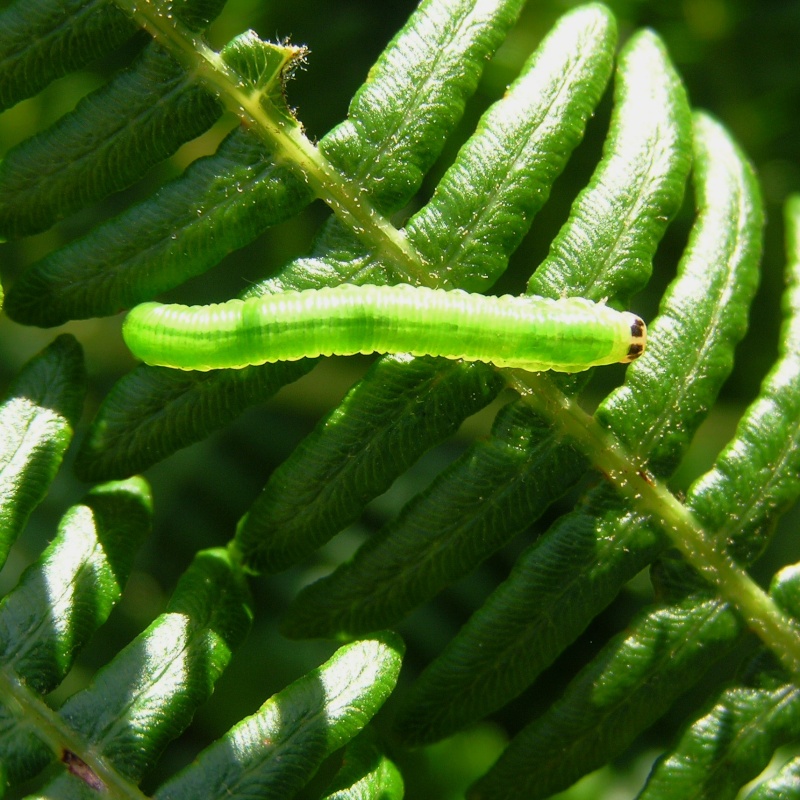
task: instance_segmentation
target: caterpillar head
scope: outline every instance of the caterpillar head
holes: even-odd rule
[[[646,326],[644,322],[640,317],[628,312],[623,312],[628,319],[630,330],[630,343],[626,357],[621,360],[621,363],[629,363],[639,358],[644,352],[646,348],[646,341],[647,337]]]

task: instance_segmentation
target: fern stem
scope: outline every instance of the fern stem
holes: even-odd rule
[[[738,611],[750,628],[766,645],[793,676],[800,677],[800,627],[787,615],[778,606],[728,554],[723,546],[705,531],[693,512],[677,499],[664,483],[648,473],[643,462],[625,448],[573,399],[563,394],[548,377],[539,376],[534,387],[531,375],[520,371],[511,371],[510,383],[537,411],[544,414],[566,436],[573,440],[636,511],[654,518],[662,529],[695,569]]]
[[[299,122],[285,115],[273,105],[262,102],[263,92],[252,87],[205,42],[201,35],[191,30],[172,14],[162,10],[151,0],[114,0],[117,5],[127,13],[163,47],[188,68],[190,72],[251,130],[255,130],[273,151],[273,157],[293,169],[335,213],[345,225],[356,233],[376,258],[387,261],[395,267],[400,278],[409,283],[429,283],[429,271],[424,269],[419,254],[403,233],[375,209],[359,187],[351,184],[306,137]]]
[[[37,738],[43,742],[67,768],[88,786],[95,788],[90,781],[92,776],[103,782],[103,796],[115,800],[147,800],[147,796],[134,784],[124,778],[121,772],[100,755],[92,751],[67,723],[58,711],[52,709],[26,686],[8,669],[0,672],[0,693],[6,702],[6,708],[15,710],[27,729],[35,730]],[[78,757],[84,766],[91,771],[91,776],[82,770],[71,756]]]

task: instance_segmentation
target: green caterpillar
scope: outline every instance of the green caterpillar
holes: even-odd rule
[[[315,290],[290,291],[205,306],[147,303],[134,307],[125,321],[122,335],[133,354],[148,364],[188,370],[231,368],[324,355],[346,355],[377,352],[406,353],[485,362],[532,371],[553,370],[575,373],[597,365],[633,361],[644,352],[647,331],[640,317],[580,298],[551,299],[531,296],[490,296],[406,285],[386,286],[347,285]]]

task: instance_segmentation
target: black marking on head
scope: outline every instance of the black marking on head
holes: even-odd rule
[[[631,325],[631,335],[634,340],[639,339],[643,339],[645,336],[646,327],[642,319],[637,317]]]
[[[629,348],[628,353],[628,360],[631,361],[636,359],[641,356],[644,351],[644,346],[640,343],[632,343]]]

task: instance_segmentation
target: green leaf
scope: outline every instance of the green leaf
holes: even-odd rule
[[[9,549],[23,528],[30,514],[43,498],[60,465],[82,410],[85,391],[85,372],[81,348],[72,336],[64,335],[57,338],[51,345],[25,365],[10,387],[0,407],[0,566],[5,562]]]
[[[229,797],[232,787],[239,795],[280,800],[291,796],[309,780],[325,758],[356,735],[379,709],[394,687],[401,664],[402,644],[394,634],[383,634],[372,639],[354,642],[341,648],[322,666],[304,676],[266,702],[257,713],[236,725],[224,736],[200,754],[194,764],[159,788],[154,797],[160,800],[203,797],[208,799]]]
[[[680,207],[691,162],[691,116],[685,90],[660,39],[649,30],[634,34],[619,53],[614,91],[614,107],[603,155],[589,182],[572,204],[569,218],[552,242],[548,256],[530,278],[527,293],[555,297],[575,294],[600,300],[609,295],[623,307],[627,307],[632,295],[645,285],[651,274],[654,254],[666,228]]]
[[[797,498],[800,467],[800,426],[796,423],[800,415],[800,196],[793,196],[786,204],[785,217],[787,236],[787,289],[783,298],[784,323],[781,334],[779,359],[763,382],[758,398],[748,409],[738,424],[735,438],[720,455],[712,469],[691,488],[691,505],[707,527],[715,532],[736,559],[749,564],[759,556],[769,540],[773,520],[787,509]]]
[[[330,788],[321,800],[402,800],[404,793],[404,786],[400,771],[384,754],[372,737],[368,728],[354,739],[345,750],[343,765]]]
[[[645,789],[640,795],[641,800],[664,800],[678,796],[712,800],[725,800],[736,797],[741,786],[761,772],[778,744],[795,741],[800,732],[800,696],[792,683],[772,686],[738,687],[727,690],[712,709],[685,735],[674,751],[657,766]]]
[[[139,477],[128,481],[101,485],[92,490],[81,504],[70,509],[62,519],[57,536],[34,565],[28,568],[15,589],[3,599],[0,609],[0,626],[3,636],[2,654],[4,665],[23,676],[28,687],[43,694],[58,686],[68,672],[74,656],[82,644],[107,617],[118,598],[130,572],[134,555],[149,530],[152,500],[147,484]]]
[[[616,637],[569,686],[564,696],[516,737],[492,769],[475,786],[473,797],[524,798],[547,798],[622,752],[630,742],[668,709],[679,695],[700,678],[711,663],[729,652],[742,630],[738,620],[713,597],[691,595],[682,602],[656,609],[632,622],[628,635]],[[699,661],[696,654],[705,647],[713,649],[713,656]],[[516,785],[511,777],[516,768]]]
[[[6,766],[11,780],[19,780],[38,771],[50,759],[50,750],[39,737],[50,728],[39,695],[46,694],[59,685],[71,668],[75,657],[86,642],[105,621],[118,599],[130,573],[137,550],[150,528],[151,502],[149,488],[141,478],[103,485],[91,490],[82,503],[70,509],[62,519],[57,536],[38,560],[25,571],[18,586],[0,602],[0,743],[0,759]]]
[[[236,546],[250,568],[272,572],[283,570],[310,554],[360,515],[367,503],[389,488],[392,481],[418,459],[423,450],[455,433],[463,418],[489,403],[503,386],[500,376],[481,365],[399,356],[380,359],[331,415],[297,447],[290,458],[279,467],[237,528]],[[365,450],[365,438],[371,443]]]
[[[649,326],[649,352],[626,373],[630,380],[603,403],[597,417],[634,451],[648,454],[648,469],[657,475],[670,475],[733,366],[734,349],[746,332],[749,308],[758,283],[763,217],[759,188],[751,166],[723,128],[707,115],[697,114],[694,127],[695,149],[694,173],[696,221],[679,269],[687,278],[671,287],[661,304],[658,318]],[[666,425],[663,416],[680,404],[682,409],[671,412],[680,418]]]
[[[137,32],[137,26],[129,16],[115,4],[102,0],[18,0],[0,12],[0,61],[4,66],[0,80],[0,109],[8,108],[23,99],[33,96],[57,78],[79,69],[92,61],[117,50]],[[225,0],[175,0],[170,4],[173,13],[179,16],[191,30],[200,30],[219,13]]]
[[[396,212],[413,198],[428,171],[440,154],[447,138],[462,117],[467,99],[474,94],[486,64],[504,40],[524,4],[523,0],[498,0],[480,7],[471,0],[425,0],[384,50],[350,103],[347,119],[320,140],[320,148],[329,161],[355,184],[366,186],[375,207],[384,213]],[[333,222],[325,228],[340,227]]]
[[[0,12],[0,60],[4,65],[0,82],[0,108],[8,108],[20,100],[33,96],[58,77],[78,69],[92,60],[115,50],[136,33],[137,27],[116,5],[99,0],[19,0]]]
[[[108,476],[121,477],[142,470],[178,449],[203,438],[234,419],[247,408],[269,398],[285,384],[302,376],[308,370],[303,362],[283,362],[270,365],[273,369],[252,368],[214,372],[214,381],[207,380],[210,373],[188,373],[168,369],[140,366],[116,383],[105,399],[99,415],[81,444],[75,463],[76,472],[86,480],[97,480]]]
[[[150,45],[133,65],[107,84],[81,100],[75,109],[58,120],[52,127],[22,142],[6,154],[0,166],[0,233],[10,239],[46,230],[59,219],[130,185],[143,176],[150,167],[172,154],[180,145],[204,132],[222,112],[221,105],[195,82],[172,57],[156,45]],[[31,274],[16,285],[10,295],[9,313],[21,321],[40,320],[47,324],[47,312],[35,309],[42,297],[35,296],[37,272],[44,267],[33,265]]]
[[[92,230],[89,234],[49,254],[28,269],[9,292],[6,305],[8,313],[17,320],[47,326],[60,324],[66,320],[113,314],[175,286],[215,265],[230,251],[248,244],[267,228],[296,214],[313,199],[308,188],[293,176],[286,166],[273,162],[260,139],[243,129],[237,129],[225,139],[214,155],[195,160],[180,177],[166,184],[152,196]]]
[[[532,55],[505,94],[483,116],[476,129],[438,185],[432,200],[407,223],[407,234],[424,259],[430,274],[424,280],[473,291],[485,290],[504,272],[509,258],[527,232],[533,218],[549,197],[549,190],[583,136],[586,124],[594,111],[611,74],[617,25],[605,6],[590,4],[563,16]]]
[[[286,43],[280,45],[262,41],[254,31],[248,31],[232,40],[223,50],[221,54],[222,60],[231,67],[242,80],[244,90],[248,92],[252,91],[260,95],[262,104],[274,108],[292,124],[298,124],[287,104],[285,94],[285,84],[292,69],[304,59],[305,49],[301,47],[294,47]]]
[[[576,450],[558,439],[547,422],[519,404],[505,406],[494,423],[491,439],[472,448],[403,510],[400,516],[364,544],[352,560],[342,565],[331,575],[305,588],[290,607],[282,626],[286,636],[299,637],[356,635],[379,627],[381,621],[392,624],[447,585],[470,571],[509,538],[511,525],[524,526],[544,510],[547,504],[561,495],[586,469],[586,461]]]
[[[441,180],[431,201],[409,220],[405,233],[414,250],[417,263],[394,263],[376,249],[366,252],[363,243],[336,223],[326,226],[311,258],[298,260],[277,276],[251,289],[248,294],[309,288],[346,282],[381,284],[403,282],[484,290],[505,270],[510,254],[516,249],[583,134],[586,123],[602,94],[611,71],[616,31],[613,18],[603,6],[590,5],[566,15],[540,45],[501,101],[494,104],[483,116],[477,128]],[[441,81],[447,78],[445,62],[432,77],[426,104],[436,110]],[[463,49],[465,45],[455,40],[451,46]],[[382,160],[381,164],[391,171],[390,162]],[[326,152],[324,139],[320,148]]]
[[[174,286],[216,264],[228,252],[249,242],[266,228],[296,213],[311,199],[308,188],[289,168],[277,165],[262,141],[241,129],[230,136],[213,157],[196,161],[184,174],[148,199],[32,265],[14,285],[7,302],[7,313],[21,322],[49,326],[73,319],[111,314]],[[0,202],[0,229],[14,236],[46,228],[58,218],[133,182],[184,142],[205,131],[223,110],[220,104],[160,46],[152,44],[131,68],[83,101],[51,129],[18,145],[0,166],[0,196],[9,199],[5,207]],[[282,94],[288,63],[299,58],[298,48],[265,44],[253,36],[238,37],[223,51],[222,58],[249,71],[245,75],[261,82],[255,89],[276,95],[288,116]],[[278,58],[271,71],[251,75],[268,52]],[[155,106],[152,97],[163,98]]]
[[[784,800],[800,796],[800,758],[793,758],[786,762],[776,774],[761,783],[750,793],[746,796],[746,800]]]

